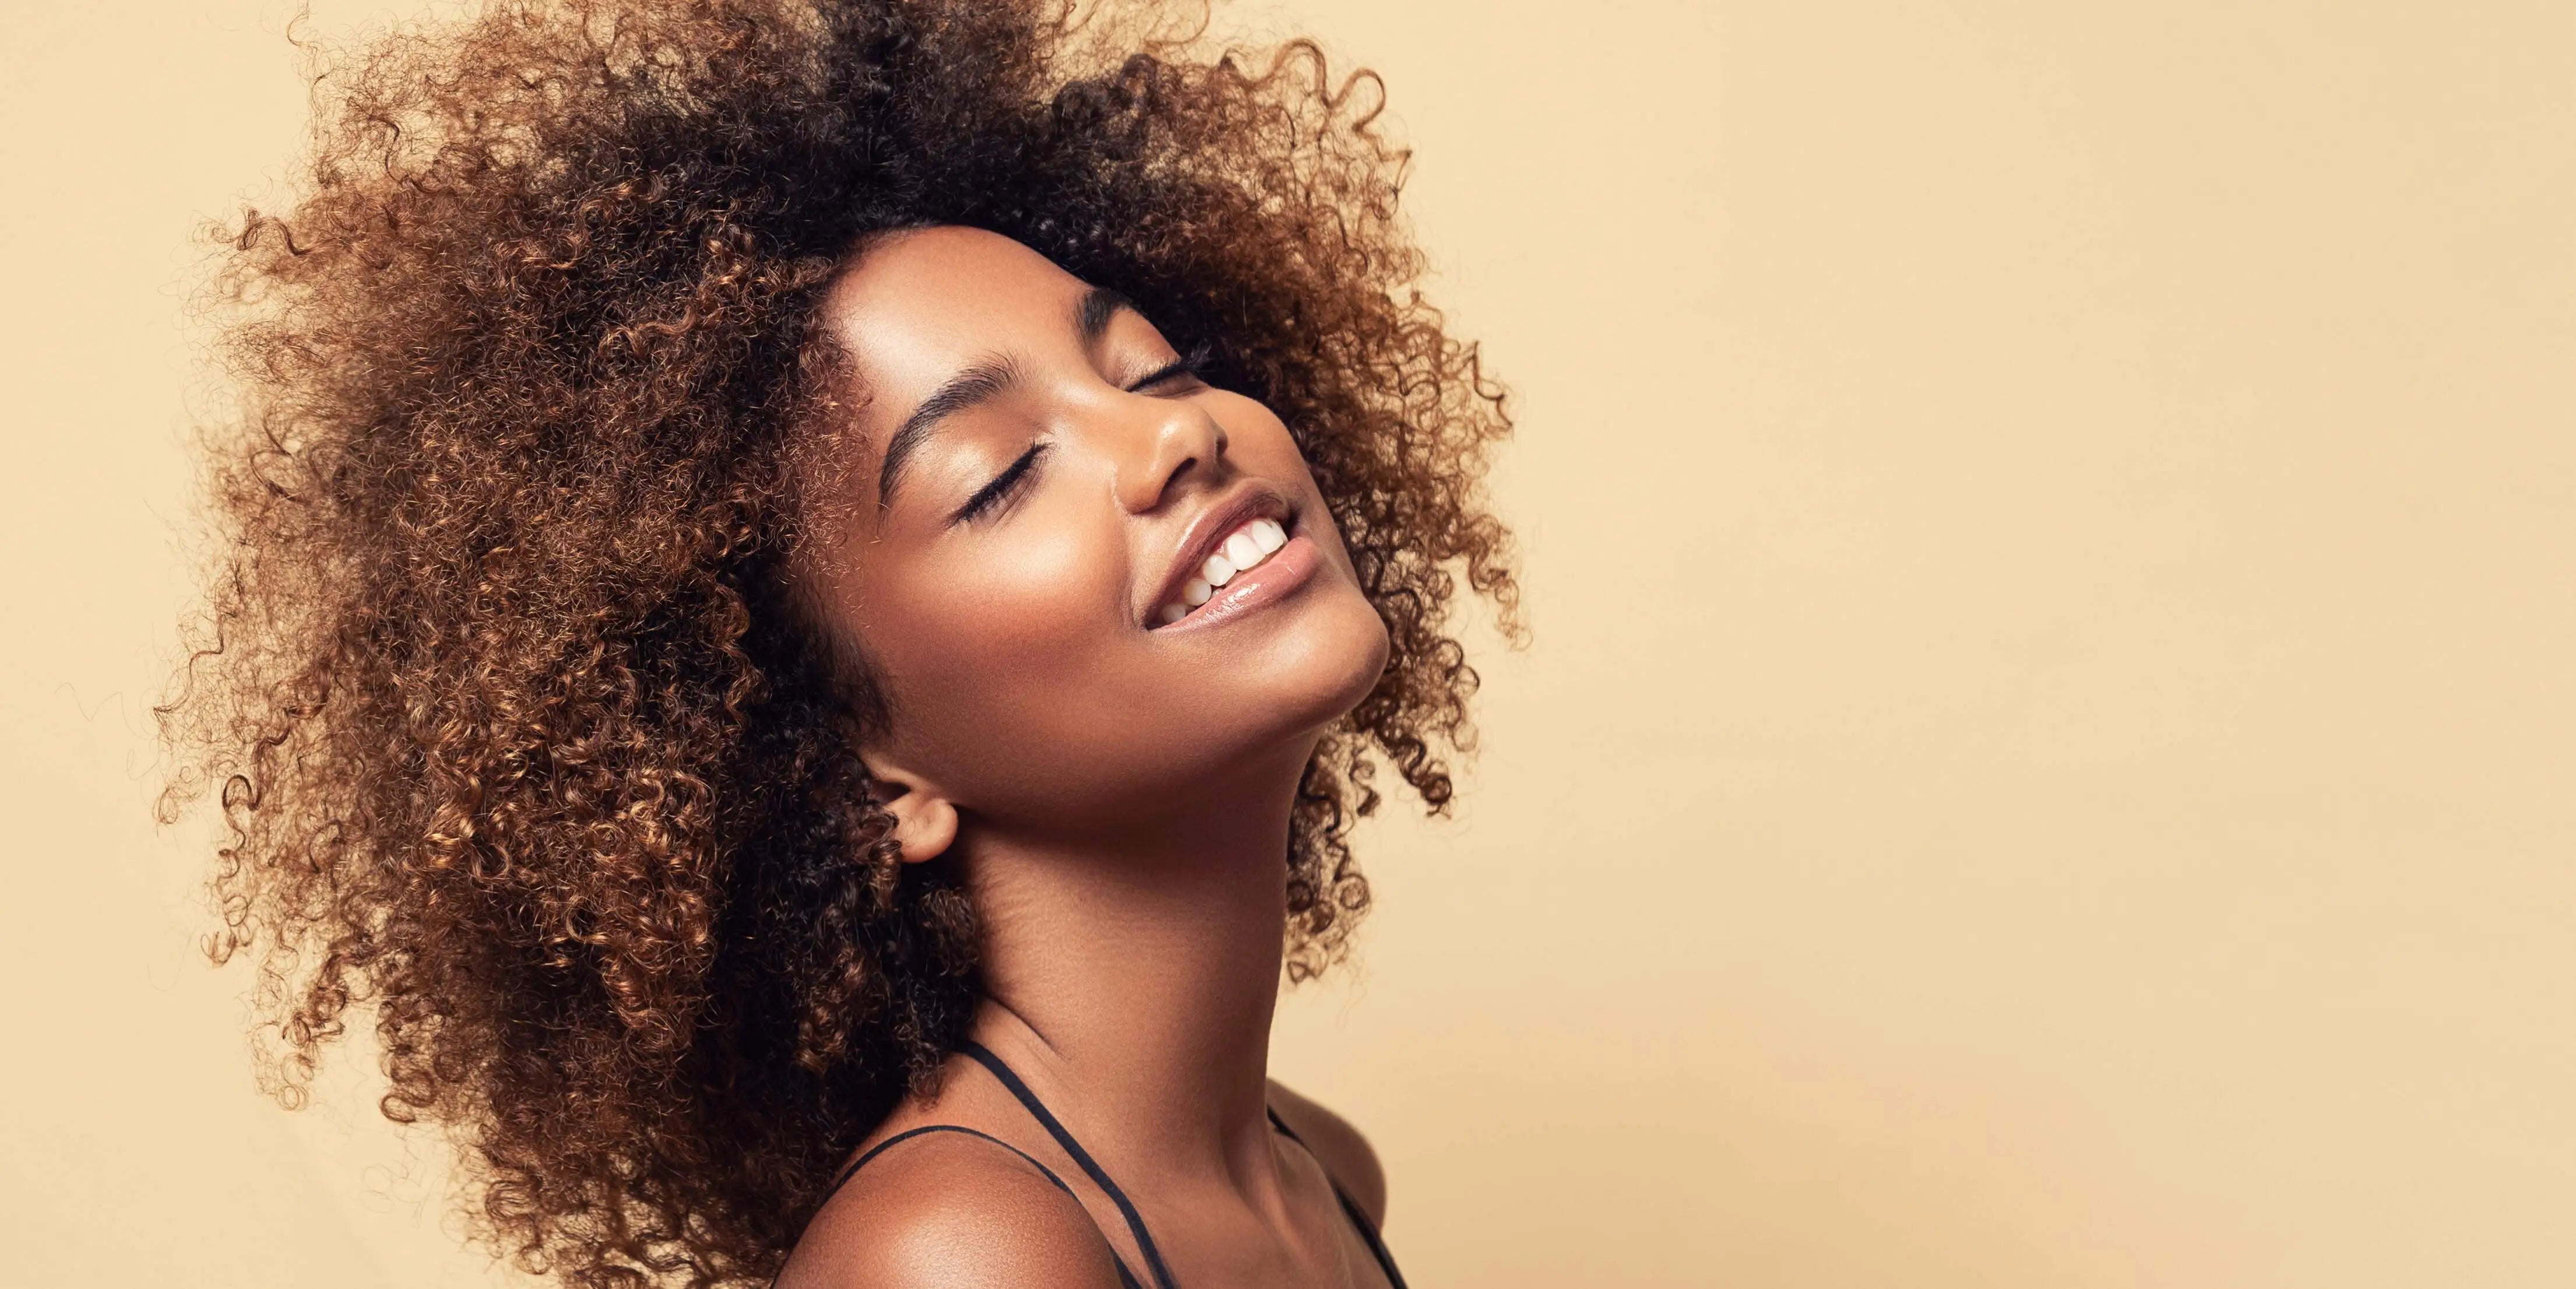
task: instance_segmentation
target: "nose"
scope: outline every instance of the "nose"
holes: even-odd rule
[[[1115,430],[1118,457],[1113,485],[1119,505],[1130,514],[1146,514],[1159,507],[1194,479],[1204,484],[1221,475],[1229,439],[1224,428],[1193,400],[1135,394],[1120,398]]]

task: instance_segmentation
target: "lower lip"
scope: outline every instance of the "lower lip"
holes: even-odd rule
[[[1161,632],[1182,632],[1219,625],[1283,600],[1311,580],[1320,562],[1316,546],[1303,535],[1296,535],[1259,565],[1239,573],[1207,601],[1180,620],[1158,628]]]

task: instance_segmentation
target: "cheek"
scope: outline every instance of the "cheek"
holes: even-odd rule
[[[1324,506],[1324,500],[1308,464],[1289,430],[1266,405],[1240,395],[1219,391],[1219,419],[1231,428],[1229,455],[1248,472],[1292,488],[1310,521],[1306,531],[1323,546],[1326,556],[1348,573],[1351,567],[1347,551]]]
[[[992,721],[1044,716],[1033,706],[1083,672],[1110,639],[1121,555],[1082,534],[1030,525],[1032,531],[972,553],[974,557],[931,561],[871,587],[869,620],[862,629],[896,706],[898,726],[917,731],[990,728]]]

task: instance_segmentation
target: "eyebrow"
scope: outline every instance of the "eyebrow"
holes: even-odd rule
[[[888,440],[881,464],[878,488],[880,506],[889,505],[913,454],[927,441],[942,419],[982,404],[1012,389],[1020,379],[1020,367],[1012,355],[985,356],[951,377],[909,414]],[[1071,318],[1076,332],[1086,349],[1102,336],[1117,313],[1136,309],[1124,295],[1105,287],[1091,287],[1079,300]]]
[[[1122,310],[1136,312],[1136,307],[1124,295],[1110,288],[1094,286],[1088,290],[1077,305],[1075,323],[1077,333],[1086,347],[1097,341],[1105,332],[1112,318]]]
[[[927,440],[942,419],[990,400],[1012,388],[1019,379],[1018,365],[1007,355],[995,355],[979,360],[950,378],[919,405],[890,436],[880,468],[879,489],[880,506],[889,504],[912,454]]]

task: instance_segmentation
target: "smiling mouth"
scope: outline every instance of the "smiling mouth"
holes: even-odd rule
[[[1242,573],[1262,565],[1286,545],[1289,539],[1285,526],[1275,519],[1255,518],[1237,527],[1182,585],[1179,598],[1162,606],[1155,614],[1160,625],[1175,624],[1208,601],[1229,582]]]

